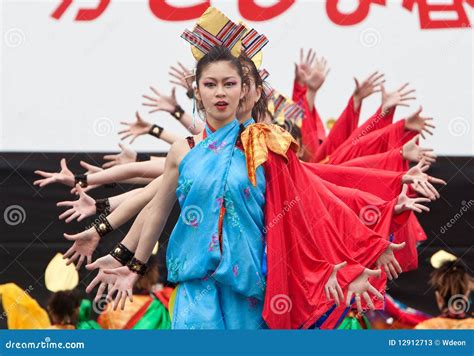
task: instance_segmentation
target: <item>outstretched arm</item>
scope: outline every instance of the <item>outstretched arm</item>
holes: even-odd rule
[[[115,166],[111,168],[87,175],[87,185],[92,186],[105,184],[125,181],[125,180],[138,177],[143,178],[155,178],[163,174],[165,158],[160,157],[149,161],[132,163]],[[74,175],[67,167],[65,159],[61,159],[61,171],[58,173],[39,171],[34,172],[44,178],[35,181],[33,185],[38,185],[42,187],[52,183],[60,183],[72,187],[75,185],[75,180]]]

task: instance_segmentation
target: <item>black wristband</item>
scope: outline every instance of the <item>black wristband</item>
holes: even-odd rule
[[[102,215],[98,217],[98,222],[97,220],[93,223],[93,227],[95,228],[98,233],[100,237],[103,237],[108,234],[108,233],[113,231],[113,228],[106,217]]]
[[[159,126],[155,124],[155,125],[152,126],[149,131],[149,134],[159,139],[163,131],[163,127]]]
[[[178,120],[180,120],[182,117],[184,113],[184,110],[179,106],[181,105],[176,105],[175,108],[174,112],[170,114]]]
[[[78,185],[82,188],[88,187],[87,186],[87,175],[83,174],[76,174],[74,177],[75,183],[74,185],[80,184]]]
[[[140,162],[147,161],[151,160],[151,156],[147,154],[141,153],[137,153],[136,162]]]
[[[96,214],[108,216],[110,214],[111,210],[110,206],[110,202],[108,198],[103,198],[105,199],[97,199],[95,202],[96,210]]]
[[[131,251],[125,246],[121,243],[119,243],[109,254],[113,257],[124,266],[126,265],[132,260],[133,256],[133,252]]]
[[[142,262],[134,257],[127,263],[127,266],[131,271],[140,275],[141,276],[143,276],[145,273],[148,267],[147,267],[146,263]]]
[[[115,183],[108,183],[103,186],[106,188],[115,188],[117,185],[117,183],[113,182]]]
[[[186,94],[189,99],[193,99],[194,97],[194,91],[191,87],[186,93]]]

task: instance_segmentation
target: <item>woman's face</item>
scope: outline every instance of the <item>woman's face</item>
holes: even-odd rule
[[[244,98],[241,105],[238,109],[237,114],[237,118],[240,120],[245,120],[250,118],[252,113],[253,108],[260,98],[262,92],[262,88],[256,86],[255,80],[251,73],[250,68],[244,65],[243,69],[245,74],[247,78],[248,85],[245,86]]]
[[[230,62],[224,61],[220,61],[209,64],[203,69],[201,77],[198,83],[198,88],[196,92],[197,99],[201,100],[207,119],[212,119],[218,121],[232,120],[235,116],[239,102],[243,95],[242,88],[242,81],[235,67]]]

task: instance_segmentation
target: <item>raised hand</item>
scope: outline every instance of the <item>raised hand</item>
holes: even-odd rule
[[[171,95],[169,96],[164,95],[159,92],[155,88],[151,86],[150,89],[157,97],[145,95],[141,96],[149,101],[142,103],[142,105],[154,108],[148,113],[153,113],[159,111],[165,111],[171,113],[175,111],[177,105],[176,94],[176,88],[174,87],[172,88]]]
[[[337,273],[340,269],[344,268],[347,264],[347,262],[342,262],[342,263],[335,265],[333,271],[330,276],[324,288],[325,293],[327,300],[331,300],[331,294],[334,299],[336,306],[340,306],[340,301],[344,301],[344,294],[337,280]]]
[[[61,169],[59,173],[53,172],[47,172],[39,170],[34,171],[36,172],[34,173],[43,177],[43,179],[36,180],[33,184],[38,186],[43,187],[52,183],[60,183],[72,187],[74,184],[75,178],[74,180],[74,175],[67,166],[65,158],[61,158],[60,165]]]
[[[116,277],[115,282],[111,290],[108,291],[107,298],[108,301],[111,301],[114,293],[116,292],[116,295],[114,301],[113,309],[116,310],[120,302],[121,305],[121,310],[124,310],[127,297],[133,303],[133,287],[139,278],[140,277],[137,273],[133,272],[126,266],[122,266],[117,268],[111,269],[105,269],[104,272],[106,274],[112,275]]]
[[[123,266],[116,259],[109,254],[107,254],[94,262],[86,265],[86,269],[91,271],[95,269],[99,270],[97,275],[86,288],[86,293],[91,293],[94,288],[99,285],[94,301],[98,302],[101,297],[108,288],[109,292],[112,288],[116,280],[116,276],[112,274],[105,274],[104,271],[106,269],[112,269],[117,268]]]
[[[412,189],[419,194],[429,198],[432,200],[441,197],[436,189],[432,184],[440,184],[445,185],[447,184],[444,180],[430,176],[425,173],[429,168],[429,166],[423,158],[418,164],[409,169],[403,177],[402,182],[405,183],[411,184]]]
[[[62,213],[59,217],[60,220],[66,219],[65,222],[68,223],[72,221],[77,218],[78,223],[85,218],[94,215],[96,212],[95,200],[85,193],[78,183],[76,186],[76,190],[79,196],[79,199],[74,201],[66,201],[58,202],[57,205],[59,207],[66,206],[71,208]]]
[[[93,165],[81,160],[80,163],[81,167],[82,167],[87,171],[83,174],[88,175],[102,171],[104,170],[100,167]],[[82,192],[87,192],[98,187],[100,185],[90,185],[90,184],[86,187],[82,188]],[[79,195],[78,191],[75,186],[70,190],[71,194]]]
[[[395,278],[398,278],[398,274],[402,272],[402,270],[399,264],[394,255],[393,251],[398,250],[404,248],[406,243],[402,242],[404,243],[398,244],[391,243],[378,259],[377,258],[376,264],[377,268],[382,268],[385,272],[390,281]]]
[[[415,100],[417,98],[414,96],[409,96],[417,90],[412,89],[410,90],[405,90],[410,83],[405,83],[407,84],[402,85],[399,89],[393,92],[387,92],[383,84],[381,85],[382,99],[382,112],[385,113],[397,106],[403,106],[407,107],[409,106],[406,102],[411,100]]]
[[[194,75],[192,71],[187,68],[179,62],[178,63],[179,69],[173,66],[170,67],[169,75],[173,78],[170,81],[170,83],[181,86],[182,87],[187,91],[193,90],[192,89],[192,84],[194,80]]]
[[[317,92],[320,88],[324,82],[330,70],[327,66],[327,62],[325,58],[321,57],[322,58],[317,58],[315,64],[311,67],[307,77],[307,86],[309,91]]]
[[[134,142],[139,136],[147,134],[150,130],[153,125],[143,120],[140,115],[138,111],[136,113],[136,122],[121,122],[122,126],[123,125],[129,126],[127,128],[118,132],[119,135],[121,135],[121,141],[131,136],[130,144]]]
[[[137,158],[137,153],[130,146],[119,143],[119,146],[121,150],[120,154],[110,155],[104,155],[103,159],[109,161],[102,165],[102,168],[106,169],[114,166],[128,163],[135,162]]]
[[[434,129],[436,127],[432,123],[433,117],[421,117],[420,115],[422,111],[422,107],[420,106],[419,110],[414,113],[405,119],[405,128],[408,130],[416,131],[420,133],[423,138],[425,139],[424,131],[432,136],[433,134],[430,128]]]
[[[409,141],[403,145],[402,152],[403,157],[407,160],[413,162],[419,163],[423,158],[427,164],[431,164],[435,162],[437,157],[433,152],[434,150],[430,148],[421,148],[417,143],[420,135],[417,135]]]
[[[295,79],[300,85],[305,86],[307,85],[307,79],[310,73],[316,54],[311,48],[307,53],[305,58],[304,54],[304,50],[302,47],[300,50],[300,58],[299,63],[295,63]]]
[[[363,312],[361,301],[361,295],[363,296],[369,309],[373,310],[374,306],[370,297],[369,292],[376,296],[379,300],[383,300],[383,296],[375,287],[370,284],[369,279],[371,277],[380,277],[381,273],[381,269],[375,270],[371,270],[366,268],[354,281],[350,283],[348,287],[348,291],[346,301],[346,306],[349,307],[351,306],[351,300],[354,293],[355,295],[355,300],[358,311],[361,313]]]
[[[430,209],[421,203],[427,203],[431,201],[430,199],[426,198],[411,198],[407,196],[408,185],[404,184],[402,190],[401,194],[398,196],[397,203],[394,208],[395,214],[399,214],[405,211],[409,210],[414,211],[420,213],[424,211],[430,212]]]
[[[353,95],[355,101],[359,104],[366,98],[376,92],[381,92],[381,85],[385,82],[384,78],[384,74],[380,74],[377,70],[376,72],[372,73],[369,77],[360,83],[357,78],[354,77],[355,85],[356,86]]]
[[[67,234],[65,233],[63,234],[65,238],[74,242],[71,248],[64,254],[63,258],[67,260],[67,265],[68,265],[74,262],[76,265],[76,270],[79,270],[83,263],[86,258],[88,264],[90,264],[92,260],[92,255],[96,248],[100,240],[100,236],[94,228],[91,228],[80,233],[73,235]]]

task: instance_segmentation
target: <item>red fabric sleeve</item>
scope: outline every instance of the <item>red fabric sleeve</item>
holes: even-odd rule
[[[358,167],[303,162],[301,163],[306,166],[324,180],[340,186],[358,189],[367,192],[371,193],[385,200],[390,200],[396,197],[401,193],[402,185],[402,178],[405,172],[397,172],[378,169],[369,169]]]
[[[372,132],[383,128],[391,124],[392,124],[394,116],[395,109],[389,111],[386,115],[382,116],[382,111],[380,106],[375,113],[361,125],[353,131],[350,137],[351,140],[355,140],[368,134]]]
[[[294,81],[293,96],[293,100],[304,110],[304,117],[302,121],[302,143],[308,155],[307,159],[312,160],[314,155],[315,155],[320,144],[325,138],[325,129],[319,114],[314,106],[312,110],[310,110],[306,97],[307,88],[298,84],[296,80]]]
[[[319,162],[324,159],[338,148],[352,133],[357,127],[360,115],[360,106],[357,112],[354,108],[354,100],[352,95],[346,107],[332,128],[327,138],[319,147],[316,153],[312,158],[312,162]]]
[[[349,167],[347,166],[366,168],[373,168],[392,171],[402,172],[406,172],[409,168],[408,161],[403,158],[400,147],[386,152],[377,154],[359,157],[342,163],[339,165]]]
[[[404,144],[403,139],[405,136],[404,119],[381,129],[370,133],[357,139],[358,140],[347,141],[330,155],[329,164],[338,164],[360,157],[369,155],[383,153],[393,148],[400,147]]]
[[[389,243],[364,225],[353,211],[325,187],[321,179],[304,167],[298,159],[293,151],[287,151],[288,161],[270,151],[265,167],[267,180],[265,213],[268,271],[263,316],[270,328],[288,328],[309,327],[334,304],[326,299],[324,292],[324,286],[332,271],[334,264],[347,261],[349,265],[338,272],[338,280],[343,290],[362,272],[365,266],[371,269],[377,259],[386,249]],[[274,305],[276,298],[283,295],[290,298],[292,309],[283,315],[275,313]]]

